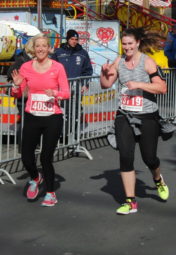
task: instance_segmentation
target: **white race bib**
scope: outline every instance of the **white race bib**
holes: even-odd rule
[[[31,98],[30,113],[36,116],[49,116],[53,114],[54,114],[54,97],[48,97],[47,95],[43,94],[31,94]]]
[[[121,97],[121,109],[129,111],[142,111],[143,109],[143,96],[134,96],[122,94]]]
[[[123,87],[121,91],[121,100],[120,105],[121,103],[121,109],[129,111],[143,111],[143,95],[141,91],[136,91],[138,92],[132,91],[131,93],[127,87]]]

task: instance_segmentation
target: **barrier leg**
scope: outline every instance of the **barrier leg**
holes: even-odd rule
[[[3,184],[5,183],[3,181],[0,177],[0,183]]]
[[[4,169],[0,169],[0,171],[7,175],[10,180],[13,184],[17,184],[16,183],[9,173],[5,170]],[[0,183],[3,184],[4,184],[4,182],[0,177]]]
[[[73,148],[69,148],[69,150],[68,148],[69,152],[82,153],[86,154],[86,156],[87,156],[89,160],[93,160],[93,157],[92,156],[86,148],[82,146],[78,145],[74,145]],[[65,153],[68,154],[68,152]]]
[[[85,147],[81,146],[78,145],[74,151],[79,153],[83,153],[87,155],[86,156],[90,159],[88,160],[93,160],[93,158],[91,154],[89,152]]]

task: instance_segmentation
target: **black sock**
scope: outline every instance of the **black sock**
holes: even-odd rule
[[[136,202],[136,201],[135,197],[126,197],[126,200],[130,199],[132,202]]]
[[[155,184],[157,184],[161,182],[161,176],[159,180],[154,180]]]

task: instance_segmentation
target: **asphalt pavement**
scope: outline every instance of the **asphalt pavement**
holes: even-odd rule
[[[28,202],[24,196],[26,183],[29,179],[25,171],[12,174],[18,184],[14,185],[5,180],[5,184],[0,186],[0,220],[1,224],[0,239],[0,255],[7,255],[110,255],[147,255],[151,254],[160,255],[176,255],[176,250],[176,153],[175,136],[167,142],[160,140],[158,151],[161,161],[161,166],[163,175],[170,189],[170,196],[167,202],[162,202],[158,197],[149,171],[144,164],[141,159],[138,147],[136,149],[136,158],[135,163],[137,175],[137,199],[139,203],[139,209],[138,213],[128,215],[124,216],[116,215],[116,208],[123,202],[124,194],[119,172],[119,163],[118,152],[114,150],[106,144],[93,147],[89,150],[94,160],[89,160],[83,155],[76,157],[72,157],[66,160],[55,161],[54,165],[56,170],[56,191],[59,201],[55,207],[48,208],[40,206],[44,193],[44,185],[42,188],[38,199],[34,202]],[[6,176],[2,179],[6,180]]]

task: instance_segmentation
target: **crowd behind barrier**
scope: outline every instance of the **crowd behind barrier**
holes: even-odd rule
[[[68,100],[64,100],[62,105],[64,114],[63,134],[57,146],[56,151],[60,149],[66,148],[68,154],[71,150],[77,153],[83,153],[91,160],[93,159],[91,153],[82,145],[84,141],[102,137],[105,137],[112,126],[115,118],[118,101],[118,80],[111,89],[103,90],[100,85],[99,76],[95,76],[93,77],[83,77],[75,79],[69,79],[71,91],[71,98]],[[12,183],[15,184],[15,181],[9,172],[6,168],[7,164],[13,161],[21,159],[20,148],[24,114],[25,98],[22,98],[22,114],[19,114],[19,110],[17,106],[17,99],[11,97],[11,84],[6,84],[1,86],[0,87],[0,164],[0,169],[1,175],[6,174]],[[162,118],[174,123],[176,116],[176,69],[164,69],[168,90],[166,95],[157,95],[157,100],[159,107],[159,112]],[[87,90],[83,94],[81,91],[81,86],[87,85]],[[39,146],[35,154],[40,153],[40,144]],[[4,181],[0,177],[0,183],[4,185]]]

